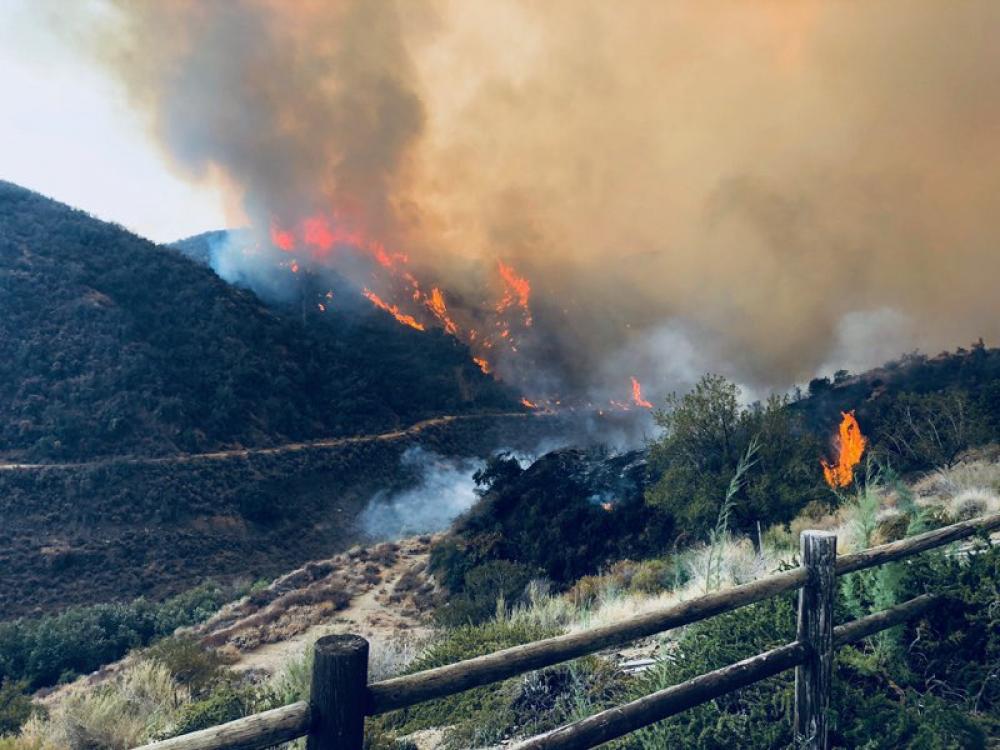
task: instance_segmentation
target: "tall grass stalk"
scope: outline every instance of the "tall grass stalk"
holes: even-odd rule
[[[709,544],[709,553],[707,557],[705,581],[705,594],[709,592],[721,584],[721,575],[722,549],[728,534],[730,518],[736,505],[736,497],[745,484],[747,472],[757,463],[756,454],[759,448],[759,436],[754,436],[750,441],[745,452],[739,461],[731,479],[714,528],[710,533]]]

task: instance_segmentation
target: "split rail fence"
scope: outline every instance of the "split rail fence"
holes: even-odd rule
[[[837,576],[897,561],[974,535],[1000,530],[1000,513],[955,524],[852,554],[836,556],[836,535],[818,530],[802,533],[800,567],[599,628],[533,642],[452,664],[368,684],[368,642],[356,635],[325,636],[315,644],[311,699],[144,746],[143,750],[258,750],[306,736],[308,750],[362,750],[365,718],[468,690],[687,625],[793,590],[799,589],[797,636],[795,641],[516,744],[516,750],[592,748],[735,690],[795,668],[794,728],[803,748],[827,749],[827,720],[835,650],[916,617],[941,603],[942,596],[927,593],[878,613],[835,627],[832,618]]]

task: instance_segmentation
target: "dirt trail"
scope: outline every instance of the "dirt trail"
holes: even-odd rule
[[[357,547],[327,560],[314,561],[276,580],[266,589],[225,607],[208,621],[193,630],[202,643],[231,655],[236,669],[274,672],[323,634],[351,632],[369,638],[374,656],[425,638],[428,633],[428,613],[436,601],[437,587],[426,571],[433,537],[423,536],[363,548]]]
[[[487,418],[530,418],[538,415],[521,412],[489,413],[441,416],[420,421],[408,427],[383,433],[322,439],[313,441],[297,442],[262,448],[242,448],[191,454],[180,454],[156,457],[117,456],[81,462],[65,463],[5,463],[0,460],[0,471],[30,471],[47,469],[68,470],[116,464],[135,465],[181,464],[202,461],[215,461],[258,456],[278,455],[306,450],[328,448],[367,442],[392,441],[413,437],[426,429],[459,421]]]

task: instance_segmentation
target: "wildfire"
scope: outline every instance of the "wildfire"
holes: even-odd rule
[[[271,243],[280,250],[295,255],[287,265],[293,273],[299,273],[301,263],[310,262],[328,262],[332,253],[355,253],[370,261],[370,280],[363,285],[363,294],[373,305],[389,313],[400,323],[421,331],[434,324],[472,348],[473,361],[485,374],[493,374],[495,358],[491,353],[500,345],[513,354],[518,352],[517,333],[532,325],[530,282],[511,265],[498,260],[496,268],[502,287],[496,302],[485,309],[491,317],[484,320],[477,312],[461,308],[449,310],[443,289],[429,284],[425,287],[408,266],[409,256],[390,249],[363,231],[364,223],[348,213],[333,209],[287,223],[274,219],[270,224]],[[477,333],[476,327],[487,324],[487,330]]]
[[[853,469],[860,462],[868,441],[862,434],[853,410],[849,412],[842,412],[842,417],[836,441],[838,453],[836,463],[830,464],[825,459],[821,459],[825,480],[834,489],[845,487],[851,484],[853,480]]]
[[[295,240],[294,235],[290,232],[281,230],[272,224],[270,231],[270,237],[273,244],[284,252],[292,252],[295,248]]]
[[[637,406],[648,409],[653,409],[653,404],[643,398],[641,385],[635,376],[631,376],[632,402]]]
[[[398,307],[394,305],[390,305],[385,302],[372,291],[367,288],[363,290],[363,295],[373,303],[377,307],[388,312],[399,322],[420,331],[425,330],[425,327],[413,317],[400,311]]]
[[[603,510],[607,512],[613,512],[614,508],[613,503],[609,502],[603,502],[599,504]]]
[[[443,326],[446,332],[451,335],[457,336],[458,332],[458,327],[450,317],[441,291],[436,287],[432,289],[430,298],[427,301],[427,305]]]
[[[528,408],[532,409],[536,409],[538,408],[537,404],[525,397],[522,397],[520,400],[521,404]]]
[[[501,314],[516,304],[523,312],[526,326],[532,326],[532,318],[529,305],[530,300],[531,288],[529,281],[523,277],[519,276],[513,267],[497,260],[498,270],[505,287],[504,295],[496,307],[497,314]]]

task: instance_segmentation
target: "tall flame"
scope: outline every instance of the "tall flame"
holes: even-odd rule
[[[441,323],[447,333],[453,336],[458,335],[458,326],[451,318],[448,312],[446,304],[444,300],[443,294],[439,289],[435,287],[426,303],[429,308]]]
[[[849,412],[843,412],[837,439],[838,454],[836,463],[830,464],[826,460],[821,459],[825,480],[834,489],[846,487],[853,481],[853,469],[860,462],[868,441],[862,434],[853,410]]]
[[[632,394],[632,402],[637,406],[644,408],[651,409],[653,408],[653,404],[643,398],[640,381],[638,381],[636,377],[632,376],[631,378]]]
[[[515,305],[523,311],[526,326],[532,326],[532,318],[529,304],[530,300],[531,288],[529,281],[525,278],[520,276],[513,267],[497,260],[498,270],[505,287],[504,295],[496,307],[497,313],[501,313]]]

